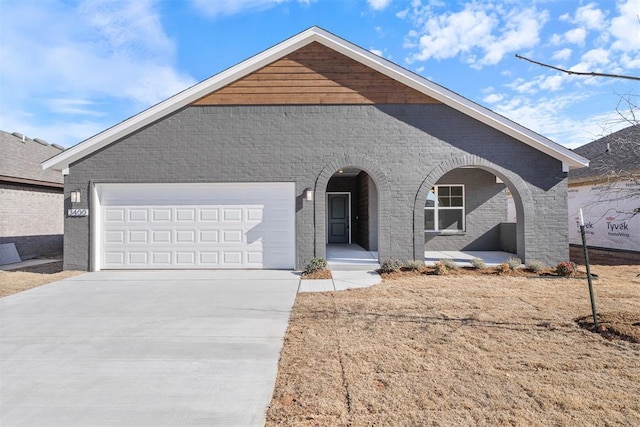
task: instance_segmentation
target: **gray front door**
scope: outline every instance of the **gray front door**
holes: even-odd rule
[[[349,217],[350,213],[349,204],[349,194],[328,194],[328,243],[349,243]]]

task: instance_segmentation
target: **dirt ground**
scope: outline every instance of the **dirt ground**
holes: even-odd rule
[[[589,248],[588,253],[590,264],[607,265],[640,265],[640,252],[618,251]],[[584,251],[582,246],[574,245],[570,245],[570,260],[579,264],[584,264]]]
[[[22,271],[0,271],[0,297],[4,297],[10,295],[30,289],[39,286],[83,273],[78,271],[62,271],[62,262],[57,262],[44,265],[31,267]]]
[[[457,275],[453,276],[401,275],[370,288],[338,292],[298,295],[285,341],[275,390],[267,418],[267,425],[317,426],[504,425],[623,425],[640,426],[640,344],[620,339],[616,334],[596,334],[577,325],[579,317],[589,323],[591,311],[586,279],[550,279],[510,276]],[[600,323],[640,335],[640,266],[596,266],[591,270],[600,277],[594,283]]]

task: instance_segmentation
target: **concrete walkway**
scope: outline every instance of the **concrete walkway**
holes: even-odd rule
[[[298,292],[317,292],[340,291],[350,289],[362,288],[371,286],[381,282],[381,277],[375,271],[353,270],[337,270],[331,269],[332,279],[300,280],[300,284]]]
[[[263,426],[275,381],[280,352],[299,282],[299,276],[289,271],[139,271],[88,273],[0,299],[0,426],[174,426],[178,425],[237,426]]]
[[[62,259],[32,259],[15,263],[0,265],[0,271],[11,271],[18,270],[31,267],[41,266],[49,264],[57,263],[62,261]]]

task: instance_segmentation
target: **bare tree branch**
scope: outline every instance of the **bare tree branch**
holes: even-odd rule
[[[538,65],[556,70],[567,74],[574,75],[578,75],[600,77],[606,77],[626,79],[635,80],[640,81],[640,77],[615,74],[602,73],[594,72],[581,72],[568,70],[533,60],[522,56],[518,54],[514,54],[518,59],[522,59],[535,64]]]

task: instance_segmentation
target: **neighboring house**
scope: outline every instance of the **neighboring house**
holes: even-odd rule
[[[30,139],[21,134],[0,131],[0,244],[14,243],[21,258],[26,259],[38,256],[60,256],[63,250],[63,197],[64,178],[58,170],[43,170],[40,163],[62,152],[63,148],[38,139]]]
[[[592,247],[619,250],[640,252],[640,125],[633,125],[575,149],[576,153],[590,160],[590,167],[570,171],[569,177],[568,201],[569,211],[569,235],[571,244],[582,244],[579,226],[579,209],[583,210],[587,244]]]
[[[538,259],[549,262],[568,259],[566,187],[568,169],[588,165],[588,160],[525,128],[438,85],[315,26],[124,121],[44,162],[45,167],[67,173],[65,192],[80,190],[82,200],[73,207],[89,210],[87,216],[65,218],[65,268],[93,270],[132,268],[301,268],[313,257],[325,257],[327,244],[356,243],[379,254],[379,258],[424,259],[424,250],[501,250],[500,224],[506,221],[506,186],[514,193],[519,220],[513,237],[518,256],[524,260]]]

